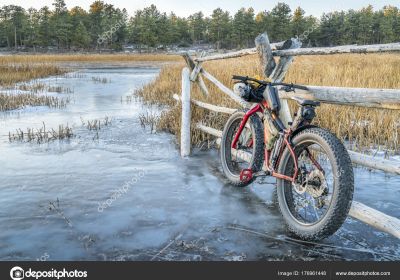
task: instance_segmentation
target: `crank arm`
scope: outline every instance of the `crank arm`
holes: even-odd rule
[[[257,177],[266,177],[271,176],[271,173],[268,171],[260,171],[255,173],[254,172],[253,177],[259,178]]]
[[[245,169],[241,171],[240,176],[240,180],[243,182],[249,182],[254,179],[260,177],[266,177],[271,175],[271,173],[267,171],[264,171],[254,172],[250,169]]]

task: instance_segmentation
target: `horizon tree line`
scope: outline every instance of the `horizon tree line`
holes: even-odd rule
[[[172,12],[168,14],[160,11],[153,5],[136,11],[130,17],[126,9],[120,9],[101,1],[93,1],[88,11],[78,6],[68,9],[64,0],[55,0],[51,8],[47,6],[37,9],[32,8],[26,9],[16,5],[7,5],[0,8],[0,47],[11,49],[30,48],[36,50],[52,48],[63,50],[90,50],[103,49],[122,50],[124,45],[133,45],[140,50],[163,49],[172,46],[188,47],[192,45],[207,44],[218,48],[241,48],[254,46],[254,38],[260,33],[267,31],[272,42],[281,41],[304,34],[309,34],[302,37],[304,46],[331,46],[349,44],[372,44],[400,42],[400,8],[393,6],[386,6],[379,10],[374,10],[373,5],[357,10],[340,11],[325,13],[319,18],[307,15],[300,6],[293,11],[286,3],[279,3],[271,9],[256,13],[253,8],[242,8],[232,15],[220,8],[215,9],[210,16],[205,16],[201,11],[186,17],[180,17]]]

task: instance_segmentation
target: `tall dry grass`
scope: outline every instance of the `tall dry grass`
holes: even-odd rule
[[[35,64],[23,63],[22,64],[4,63],[0,62],[0,87],[8,87],[20,82],[22,82],[54,75],[58,75],[66,72],[67,71],[54,64],[42,63]]]
[[[114,62],[125,63],[139,63],[144,62],[148,63],[171,62],[177,61],[181,58],[175,55],[159,54],[50,54],[39,54],[35,55],[12,55],[0,56],[0,87],[4,87],[11,86],[17,83],[45,77],[49,76],[62,74],[69,71],[60,66],[60,63],[110,63]]]
[[[353,54],[349,55],[319,56],[311,56],[297,57],[286,77],[285,81],[301,84],[335,86],[378,88],[400,88],[400,56],[396,54]],[[384,146],[389,149],[399,151],[400,112],[391,110],[382,110],[345,106],[323,105],[317,110],[318,116],[315,123],[329,129],[342,139],[347,141],[352,145],[352,149],[362,149],[374,146]],[[180,133],[180,107],[172,98],[172,94],[180,92],[181,76],[181,70],[184,65],[183,61],[177,64],[165,66],[155,81],[136,92],[147,103],[168,105],[171,109],[163,115],[159,123],[159,129],[165,130],[177,135]],[[226,85],[233,87],[231,77],[234,74],[253,76],[259,74],[260,65],[256,56],[219,61],[205,62],[204,67]],[[207,125],[217,128],[221,130],[228,116],[214,113],[201,109],[193,107],[192,143],[197,144],[211,137],[193,128],[195,123],[202,121]],[[192,98],[206,102],[233,108],[238,106],[212,85],[206,81],[211,93],[208,98],[203,97],[197,86],[192,86]],[[291,104],[292,108],[296,104]]]
[[[30,63],[57,62],[87,62],[94,63],[99,62],[99,63],[120,61],[121,62],[167,62],[176,61],[180,59],[180,57],[176,55],[162,54],[36,54],[34,55],[18,55],[0,56],[0,65],[4,64],[27,63],[32,64]]]
[[[0,111],[8,111],[27,107],[28,106],[46,106],[50,108],[55,108],[60,109],[65,108],[70,101],[70,97],[64,98],[60,98],[52,96],[38,95],[34,93],[12,94],[0,93]]]

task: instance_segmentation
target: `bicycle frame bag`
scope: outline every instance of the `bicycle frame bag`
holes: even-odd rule
[[[279,113],[280,109],[281,109],[281,105],[277,88],[272,86],[268,85],[265,90],[263,94],[265,100],[266,100],[271,111],[275,113]]]

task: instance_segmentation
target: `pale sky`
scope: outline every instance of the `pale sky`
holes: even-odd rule
[[[213,10],[218,7],[231,12],[232,14],[242,7],[253,7],[256,12],[265,10],[269,10],[279,2],[286,2],[293,11],[296,7],[301,6],[305,10],[307,15],[321,16],[323,12],[328,12],[338,10],[359,9],[366,6],[371,3],[375,9],[379,9],[386,5],[392,5],[400,8],[399,0],[336,0],[332,1],[314,0],[235,0],[172,0],[167,1],[155,0],[105,0],[104,2],[108,3],[120,8],[126,8],[129,14],[133,15],[134,11],[145,7],[154,4],[163,12],[169,12],[173,11],[179,16],[187,16],[196,12],[201,11],[206,15],[210,15]],[[0,6],[12,4],[21,6],[25,8],[31,8],[29,7],[40,8],[46,5],[52,7],[53,0],[0,0]],[[80,6],[88,11],[90,4],[95,0],[65,0],[68,7]]]

